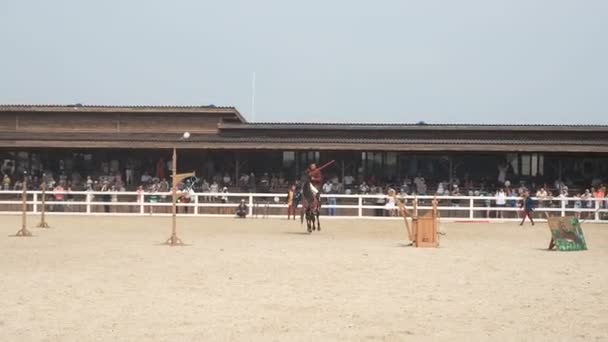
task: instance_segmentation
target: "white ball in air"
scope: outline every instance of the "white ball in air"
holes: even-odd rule
[[[183,134],[183,138],[186,139],[188,139],[190,137],[190,133],[188,132],[184,132]]]

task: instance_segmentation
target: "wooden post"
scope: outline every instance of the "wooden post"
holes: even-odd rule
[[[165,241],[165,244],[171,246],[181,246],[185,245],[182,241],[177,235],[176,215],[177,213],[177,201],[178,197],[177,192],[177,185],[183,180],[189,177],[195,176],[195,172],[181,174],[177,174],[177,156],[176,149],[174,146],[173,150],[172,171],[172,233],[170,238]]]
[[[176,186],[177,188],[177,158],[176,149],[174,146],[173,150],[172,169],[172,229],[172,233],[170,238],[166,240],[165,244],[171,246],[180,246],[185,244],[179,238],[176,233],[176,211],[177,191]]]
[[[46,207],[45,203],[46,191],[46,181],[44,180],[44,176],[43,174],[43,179],[42,186],[41,191],[42,189],[41,212],[41,222],[36,226],[39,228],[51,228],[45,220],[45,215]]]
[[[403,217],[406,228],[408,234],[408,238],[411,242],[410,245],[414,243],[415,239],[409,224],[407,217],[410,216],[405,203],[404,203],[398,198],[395,190],[391,189],[389,191],[389,196],[391,196],[396,204],[398,208],[399,212],[402,216]],[[414,216],[411,220],[415,220]],[[415,222],[412,223],[415,224]]]
[[[20,237],[31,237],[32,233],[28,230],[26,226],[27,220],[27,177],[26,179],[27,173],[24,172],[23,176],[23,180],[22,185],[23,183],[22,202],[22,226],[20,230],[15,234],[15,236]]]

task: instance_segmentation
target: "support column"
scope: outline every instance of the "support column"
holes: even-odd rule
[[[235,174],[234,183],[235,185],[238,184],[240,172],[240,154],[239,152],[235,152]]]
[[[449,166],[449,183],[451,186],[453,179],[453,161],[452,156],[448,156]],[[451,190],[451,188],[447,188],[450,190]]]

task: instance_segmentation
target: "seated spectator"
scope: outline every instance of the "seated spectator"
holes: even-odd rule
[[[146,184],[152,181],[152,177],[147,173],[149,172],[144,172],[144,174],[142,175],[140,180],[142,184]],[[87,182],[88,184],[88,179]],[[90,178],[89,176],[88,178]]]
[[[228,197],[229,196],[225,195],[221,197],[221,203],[228,203]],[[228,194],[228,189],[227,187],[223,187],[222,192],[224,194]]]
[[[245,202],[245,199],[241,199],[241,201],[238,206],[236,210],[236,217],[239,218],[246,218],[246,216],[248,212],[248,207]]]
[[[359,187],[359,193],[362,194],[367,194],[369,192],[369,188],[366,182],[364,180],[361,185]]]

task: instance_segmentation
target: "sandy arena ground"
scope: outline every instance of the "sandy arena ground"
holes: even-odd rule
[[[274,219],[180,218],[179,236],[191,246],[168,247],[157,244],[169,236],[170,218],[49,217],[52,230],[32,229],[36,236],[31,238],[7,237],[20,227],[19,216],[2,216],[0,227],[0,341],[219,341],[232,340],[331,341],[335,340],[444,341],[608,341],[608,225],[584,224],[589,251],[579,252],[546,252],[550,234],[546,224],[522,228],[513,224],[442,224],[444,232],[440,249],[419,249],[403,246],[405,234],[402,221],[325,220],[324,231],[307,236],[298,222]],[[37,223],[38,217],[29,218],[30,227]]]

